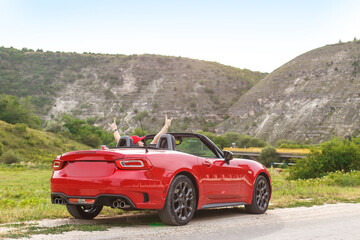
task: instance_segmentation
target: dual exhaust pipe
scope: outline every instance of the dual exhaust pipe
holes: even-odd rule
[[[118,199],[114,201],[111,206],[113,208],[126,209],[132,207],[123,200],[119,199]],[[58,197],[54,199],[54,204],[61,205],[65,205],[66,203],[64,199],[60,197]]]
[[[54,204],[62,205],[66,204],[65,203],[64,199],[63,199],[59,197],[54,199]]]
[[[125,209],[130,208],[130,204],[129,206],[125,201],[118,199],[116,200],[112,203],[112,208],[114,208]]]

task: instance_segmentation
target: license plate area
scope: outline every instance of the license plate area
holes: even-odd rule
[[[77,198],[69,198],[69,202],[75,204],[94,204],[95,200],[95,199],[78,198]]]

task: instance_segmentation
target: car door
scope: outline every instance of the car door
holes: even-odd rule
[[[183,137],[180,144],[177,145],[177,150],[194,155],[198,157],[197,173],[200,187],[201,195],[206,197],[205,203],[237,202],[241,197],[241,186],[244,180],[244,172],[243,165],[239,164],[238,160],[232,160],[227,164],[217,151],[208,148],[211,147],[210,143],[206,144],[201,140],[195,136],[193,137]]]
[[[203,158],[199,157],[199,161],[201,170],[201,179],[204,193],[210,201],[211,203],[220,202],[234,202],[239,201],[242,197],[241,190],[241,186],[244,179],[244,171],[243,167],[239,164],[237,160],[231,160],[228,165],[223,158]]]

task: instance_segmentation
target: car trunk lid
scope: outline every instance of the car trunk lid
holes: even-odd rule
[[[59,158],[66,163],[63,168],[60,172],[61,175],[69,177],[94,178],[110,176],[118,169],[115,163],[116,160],[122,159],[126,156],[137,156],[142,155],[146,152],[142,149],[120,149],[116,149],[100,150],[76,151],[70,152],[64,154]]]
[[[68,162],[77,161],[108,161],[112,162],[116,160],[116,159],[120,159],[124,157],[125,154],[119,151],[105,150],[90,150],[86,151],[75,151],[66,153],[61,156],[61,160]]]

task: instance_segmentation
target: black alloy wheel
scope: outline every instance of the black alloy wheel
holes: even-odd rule
[[[170,187],[165,203],[164,207],[159,213],[160,219],[165,223],[171,225],[184,225],[188,223],[193,217],[196,209],[196,200],[197,202],[196,194],[196,190],[191,180],[187,177],[183,175],[180,175],[175,177]]]
[[[80,219],[91,219],[97,216],[101,211],[103,207],[104,206],[98,206],[92,205],[88,206],[74,205],[66,205],[68,212],[74,217]]]
[[[262,175],[260,175],[256,180],[254,186],[252,201],[253,202],[249,205],[245,205],[247,213],[251,213],[260,214],[265,213],[268,207],[270,198],[270,188],[268,180]]]

